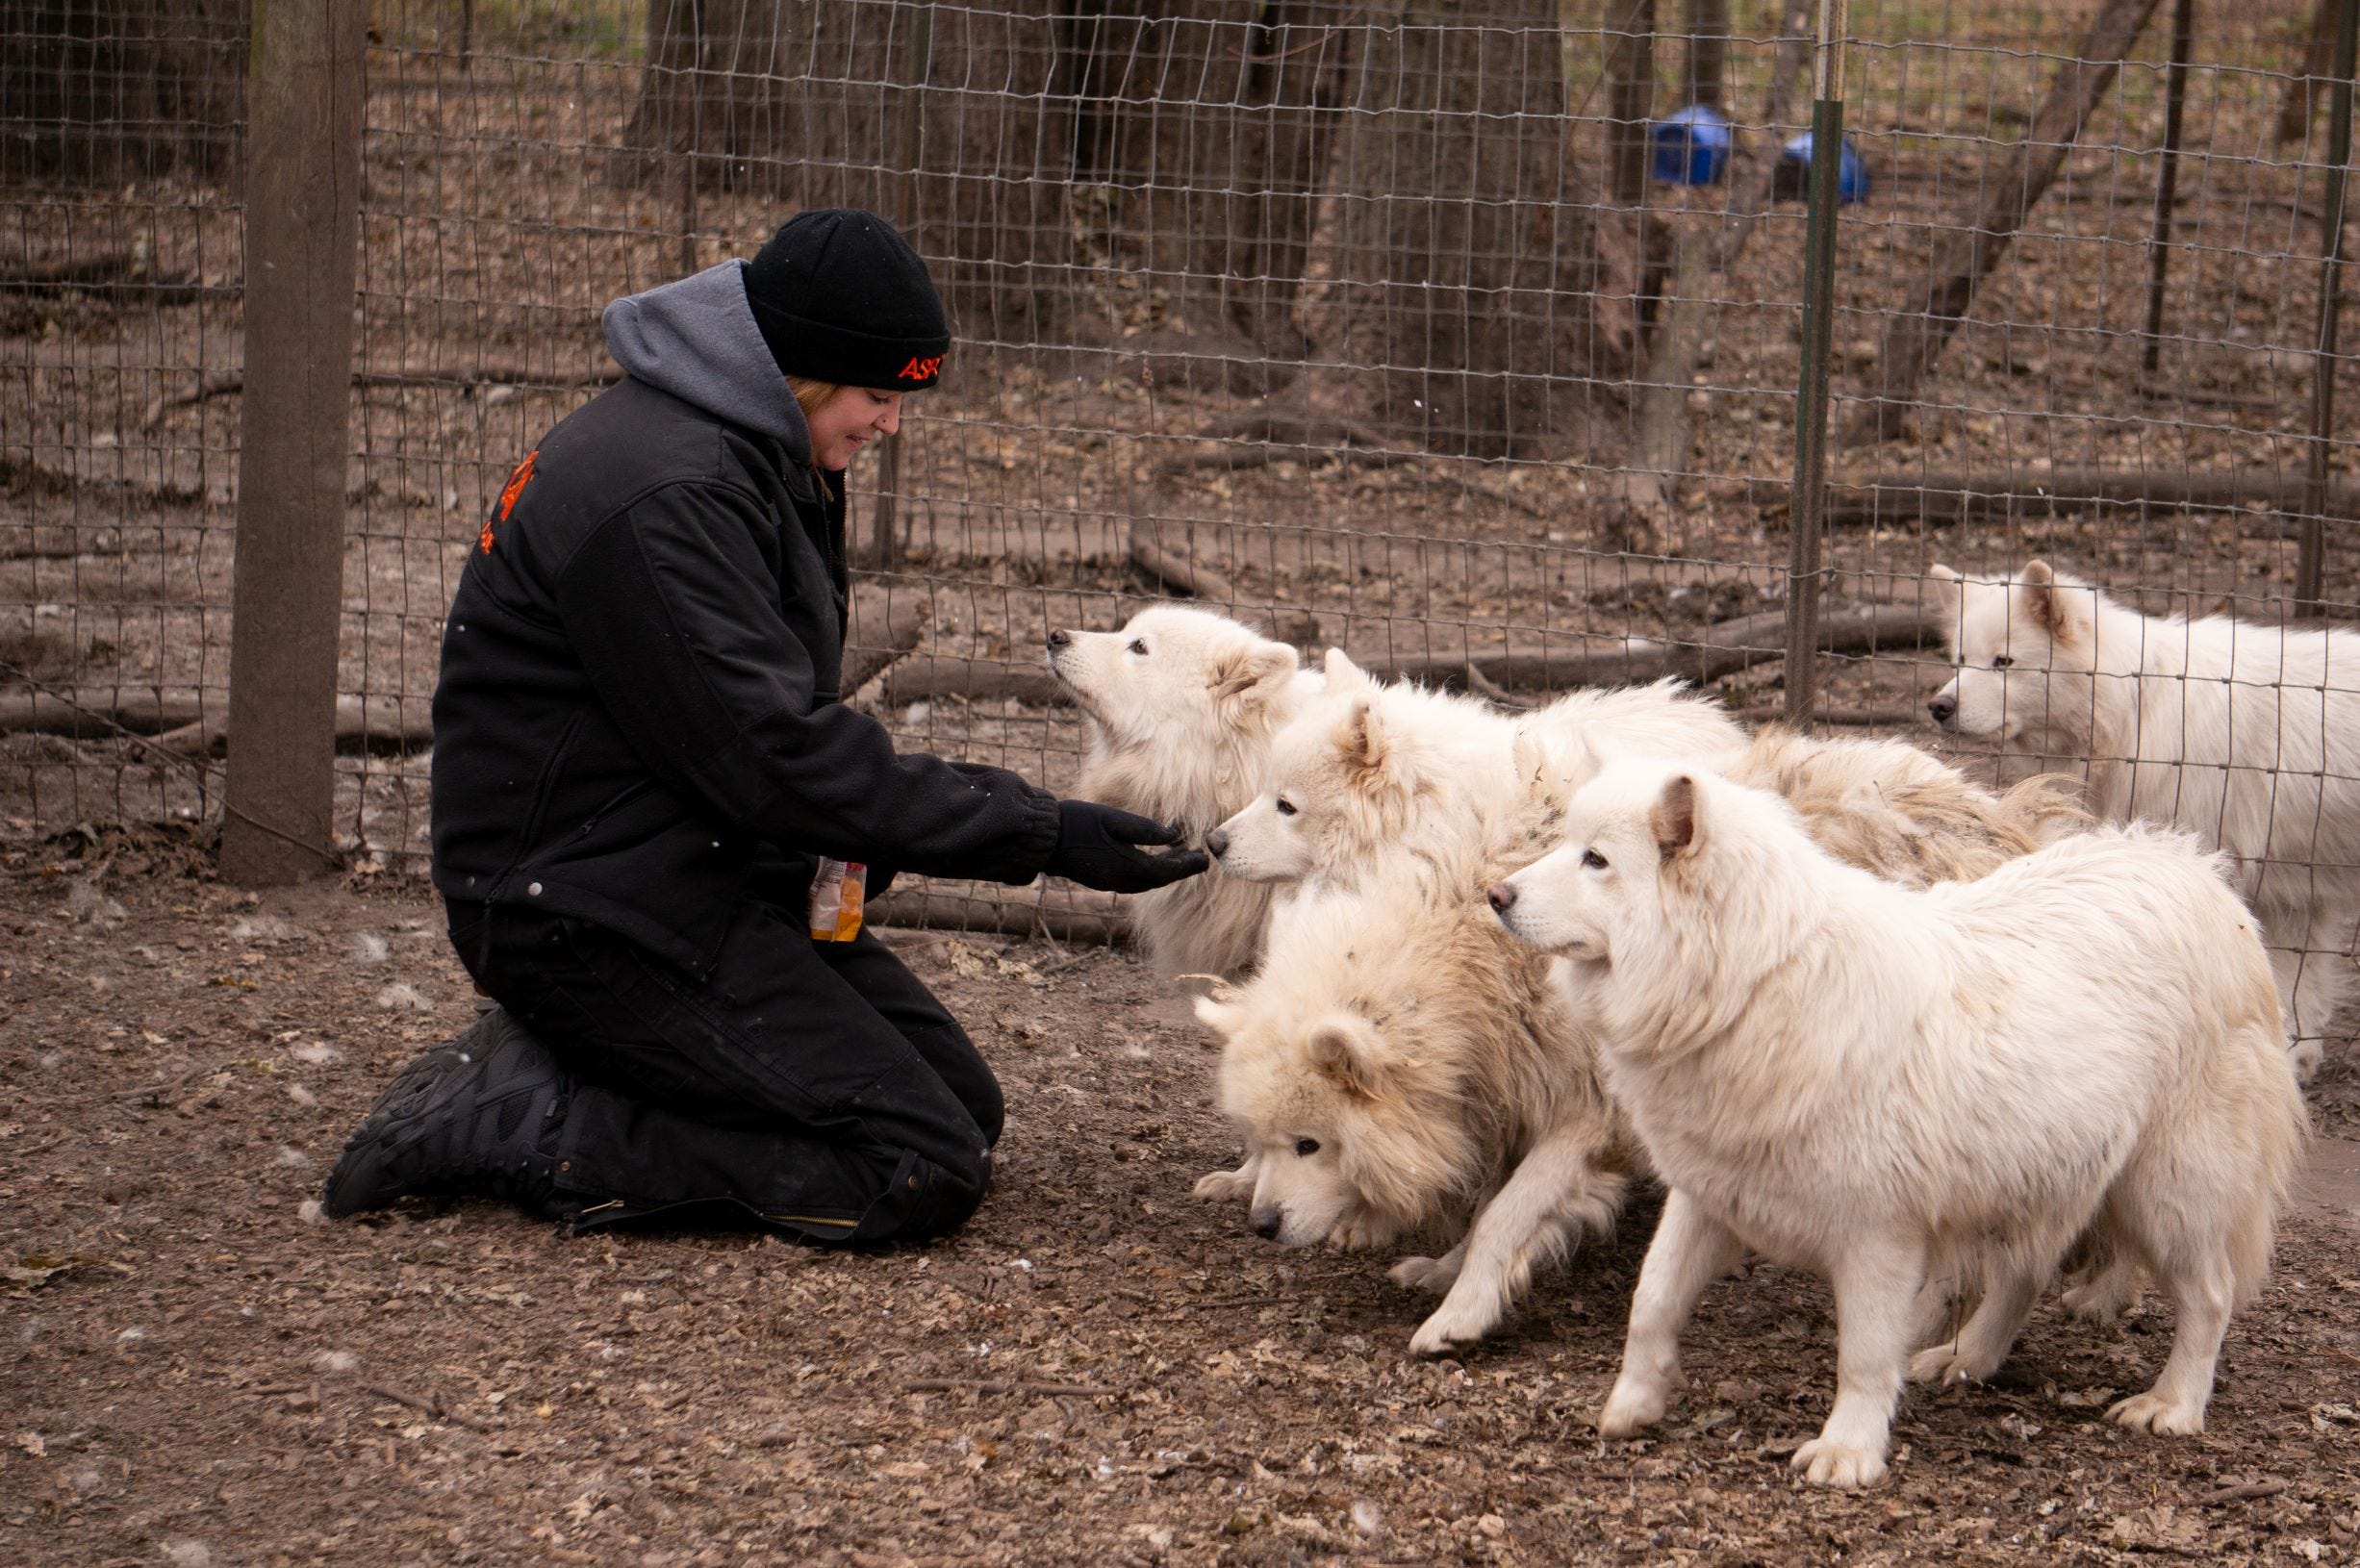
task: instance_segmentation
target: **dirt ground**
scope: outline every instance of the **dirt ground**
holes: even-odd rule
[[[2127,1434],[2100,1419],[2106,1401],[2151,1378],[2168,1340],[2168,1312],[2152,1304],[2112,1332],[2067,1323],[2044,1305],[1997,1384],[1905,1400],[1891,1481],[1862,1498],[1804,1491],[1785,1464],[1831,1398],[1833,1323],[1818,1284],[1765,1266],[1711,1293],[1688,1345],[1692,1388],[1655,1441],[1601,1446],[1587,1425],[1615,1367],[1625,1305],[1656,1207],[1642,1199],[1611,1244],[1584,1252],[1495,1343],[1431,1364],[1402,1353],[1422,1309],[1367,1256],[1275,1250],[1187,1188],[1234,1151],[1208,1100],[1212,1052],[1183,1008],[1125,953],[914,933],[894,938],[972,1028],[1006,1082],[1011,1112],[999,1188],[973,1224],[938,1245],[854,1256],[742,1235],[658,1233],[571,1240],[494,1205],[420,1203],[363,1224],[318,1224],[305,1208],[345,1134],[398,1062],[469,1019],[469,993],[418,883],[391,878],[257,899],[213,882],[185,840],[84,834],[0,855],[0,1559],[47,1564],[500,1563],[1703,1563],[2109,1561],[2329,1562],[2360,1559],[2360,1061],[2346,1042],[2313,1094],[2323,1140],[2264,1299],[2233,1327],[2209,1432],[2190,1441]]]

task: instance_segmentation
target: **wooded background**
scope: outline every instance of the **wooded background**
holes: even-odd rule
[[[421,866],[427,711],[444,607],[492,494],[544,430],[613,375],[596,323],[607,300],[751,249],[799,206],[859,203],[893,216],[927,256],[957,317],[951,374],[853,481],[870,702],[908,743],[1070,778],[1079,734],[1038,662],[1050,627],[1113,624],[1144,598],[1185,594],[1384,665],[1521,699],[1576,681],[1688,672],[1751,713],[1781,702],[1806,215],[1778,147],[1809,122],[1811,6],[1722,0],[382,0],[368,11],[338,713],[337,853],[364,869]],[[1866,0],[1850,7],[1848,124],[1869,189],[1836,228],[1823,718],[1905,724],[1939,679],[1923,665],[1926,566],[2002,569],[2039,551],[2153,604],[2292,614],[2309,524],[2326,614],[2350,612],[2353,443],[2321,332],[2332,266],[2334,23],[2344,0],[2071,0],[2055,5]],[[0,0],[0,832],[218,817],[245,367],[248,7],[235,0]],[[1729,115],[1735,153],[1713,185],[1654,179],[1650,127],[1690,102]]]

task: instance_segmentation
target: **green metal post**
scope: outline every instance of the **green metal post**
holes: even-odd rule
[[[2339,10],[2334,57],[2326,194],[2324,203],[2320,311],[2315,366],[2312,430],[2308,450],[2304,509],[2299,520],[2295,599],[2297,615],[2313,616],[2322,613],[2325,515],[2334,410],[2341,269],[2345,241],[2347,187],[2350,153],[2356,36],[2360,36],[2360,0],[2344,0]]]
[[[1834,327],[1834,257],[1839,215],[1843,116],[1843,37],[1846,30],[1847,0],[1819,0],[1803,299],[1802,355],[1797,387],[1796,457],[1791,493],[1792,544],[1788,594],[1787,718],[1797,722],[1810,717],[1816,690],[1821,524],[1824,501],[1831,346]]]

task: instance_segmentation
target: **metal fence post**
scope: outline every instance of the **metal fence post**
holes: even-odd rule
[[[2166,83],[2166,118],[2152,230],[2150,282],[2143,369],[2150,378],[2159,370],[2161,342],[2184,117],[2186,82],[2193,46],[2194,0],[2175,0],[2171,44]]]
[[[1792,542],[1788,594],[1788,645],[1784,709],[1790,721],[1808,719],[1815,697],[1821,521],[1823,512],[1831,348],[1834,325],[1834,258],[1839,211],[1843,115],[1843,43],[1848,9],[1846,0],[1819,0],[1813,113],[1802,328],[1802,351],[1797,389],[1796,453],[1791,496]]]
[[[2360,0],[2343,0],[2338,13],[2333,69],[2335,74],[2330,117],[2327,180],[2322,225],[2320,313],[2315,360],[2311,438],[2308,445],[2303,514],[2299,520],[2295,595],[2297,615],[2319,615],[2322,610],[2325,510],[2329,478],[2329,448],[2334,410],[2341,266],[2344,253],[2356,37],[2360,32]]]
[[[293,881],[330,869],[339,625],[342,596],[360,196],[360,154],[367,17],[365,0],[253,0],[248,97],[248,152],[244,185],[243,395],[240,427],[223,871],[232,881],[251,886]]]
[[[932,0],[916,0],[907,22],[907,57],[910,81],[902,104],[900,159],[906,183],[901,220],[910,230],[921,228],[920,204],[924,188],[921,170],[924,143],[923,98],[930,72],[932,46]],[[901,549],[898,502],[901,481],[901,436],[897,432],[882,443],[871,544],[871,566],[878,571],[891,570],[901,563]]]

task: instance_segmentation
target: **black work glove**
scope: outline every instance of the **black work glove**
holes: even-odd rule
[[[1044,871],[1096,889],[1120,893],[1145,893],[1205,872],[1210,863],[1204,851],[1191,849],[1151,856],[1133,846],[1171,844],[1180,837],[1180,829],[1139,816],[1085,800],[1068,799],[1059,802],[1059,839]]]

